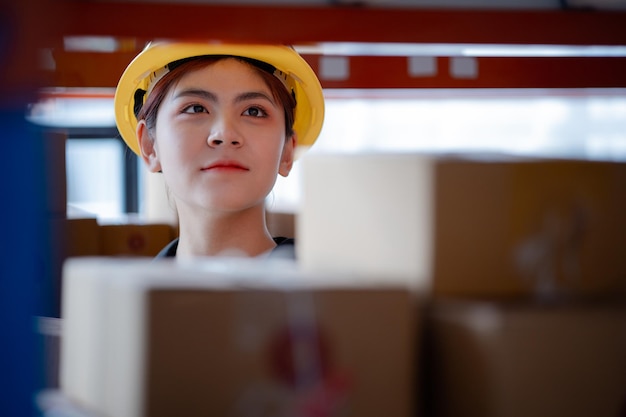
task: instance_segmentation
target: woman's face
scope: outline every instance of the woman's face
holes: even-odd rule
[[[285,139],[284,109],[273,97],[271,90],[251,66],[235,59],[223,59],[201,69],[187,73],[174,84],[166,95],[158,111],[156,126],[148,143],[148,132],[144,124],[138,128],[145,159],[151,171],[162,171],[171,193],[178,207],[182,204],[187,206],[228,212],[241,210],[262,204],[275,183],[277,173],[287,175],[292,167],[295,138]]]

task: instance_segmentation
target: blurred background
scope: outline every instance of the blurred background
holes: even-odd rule
[[[74,255],[131,254],[150,255],[176,234],[176,221],[158,176],[147,174],[139,160],[127,150],[115,127],[112,104],[115,86],[126,64],[152,39],[183,39],[244,42],[273,42],[294,45],[319,75],[326,99],[326,117],[321,136],[309,154],[339,153],[343,154],[417,152],[439,155],[506,155],[625,162],[626,153],[626,0],[364,0],[360,1],[286,0],[181,1],[169,0],[60,0],[1,1],[0,9],[0,122],[3,127],[0,166],[3,238],[0,246],[0,330],[3,336],[0,358],[3,391],[0,397],[0,416],[38,415],[31,397],[47,383],[41,343],[33,330],[42,325],[34,317],[59,317],[60,268],[64,259]],[[293,233],[293,219],[303,207],[300,162],[288,178],[279,180],[267,203],[270,213],[277,214],[270,226]]]
[[[321,135],[309,153],[421,152],[436,154],[465,153],[485,154],[494,153],[532,157],[549,157],[620,161],[626,161],[626,88],[535,89],[500,88],[496,89],[407,88],[391,89],[330,89],[325,90],[327,113]],[[28,120],[42,127],[62,129],[69,133],[66,145],[67,199],[71,209],[93,214],[103,220],[118,219],[129,213],[145,218],[165,212],[158,207],[148,207],[144,197],[151,180],[141,161],[128,152],[115,127],[112,90],[92,91],[87,90],[51,91],[50,96],[32,105]],[[298,211],[301,198],[300,165],[297,161],[294,170],[287,179],[280,177],[268,203],[271,210],[294,213]],[[547,47],[537,53],[558,53]],[[516,53],[515,47],[500,53]]]

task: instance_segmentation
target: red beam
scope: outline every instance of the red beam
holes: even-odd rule
[[[0,109],[9,108],[19,108],[22,102],[28,102],[38,88],[42,86],[38,71],[38,59],[37,52],[41,45],[42,40],[51,38],[54,32],[49,31],[51,24],[45,13],[40,13],[38,0],[0,1]]]
[[[449,66],[451,58],[441,57],[437,59],[437,71],[435,75],[424,77],[412,77],[408,74],[406,58],[398,57],[350,57],[350,78],[342,81],[321,81],[324,88],[607,88],[626,87],[626,58],[495,58],[485,57],[477,58],[477,78],[456,78],[450,74]],[[317,60],[309,60],[317,72]]]
[[[96,2],[64,0],[55,3],[52,13],[57,24],[57,36],[74,35],[88,35],[134,37],[143,39],[172,38],[214,39],[235,41],[291,43],[354,41],[363,42],[466,43],[605,45],[626,45],[626,12],[495,10],[439,10],[349,7],[224,6],[188,4]]]
[[[135,56],[136,52],[99,53],[93,52],[64,52],[56,49],[53,53],[53,57],[55,61],[55,71],[46,73],[47,84],[50,86],[65,87],[116,87],[119,80],[125,68]]]
[[[350,75],[348,79],[340,81],[332,81],[321,78],[322,85],[326,88],[557,88],[626,87],[626,58],[489,58],[485,57],[477,58],[478,73],[476,78],[468,79],[454,78],[449,72],[450,58],[443,57],[437,58],[437,70],[434,75],[426,77],[411,77],[408,73],[407,59],[402,57],[350,57]],[[134,56],[134,52],[114,53],[86,53],[57,51],[54,55],[56,63],[56,70],[47,74],[49,86],[80,87],[115,87],[124,69]],[[304,57],[309,63],[319,75],[319,56],[308,55]]]

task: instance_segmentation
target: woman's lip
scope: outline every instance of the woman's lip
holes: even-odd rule
[[[236,161],[220,161],[212,164],[201,169],[204,170],[222,169],[245,170],[250,170]]]

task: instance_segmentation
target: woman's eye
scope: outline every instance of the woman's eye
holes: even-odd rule
[[[183,113],[198,113],[207,112],[203,105],[197,104],[193,104],[183,109]]]
[[[267,116],[266,112],[260,108],[258,107],[251,107],[247,109],[246,109],[243,114],[247,116],[256,117],[263,117]]]

